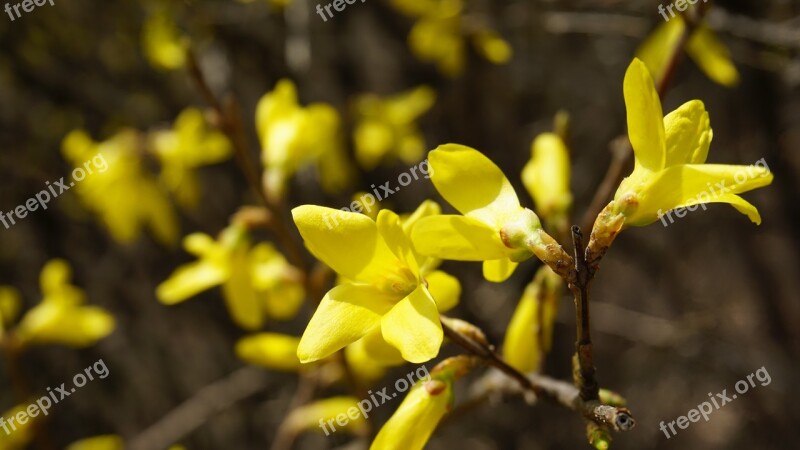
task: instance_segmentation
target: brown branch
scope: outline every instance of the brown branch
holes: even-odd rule
[[[576,277],[575,282],[569,286],[573,293],[576,311],[576,351],[574,360],[578,363],[575,379],[576,383],[580,390],[581,398],[585,401],[598,400],[599,386],[595,378],[595,368],[593,360],[593,353],[590,328],[589,295],[589,285],[594,274],[594,270],[588,265],[585,256],[585,247],[583,241],[583,234],[578,226],[573,226],[571,230],[573,240]]]

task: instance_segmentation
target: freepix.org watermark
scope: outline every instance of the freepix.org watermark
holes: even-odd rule
[[[50,6],[54,6],[54,0],[23,0],[25,1],[14,3],[6,3],[4,9],[8,15],[12,22],[17,18],[21,18],[20,8],[23,12],[28,13],[33,11],[35,7],[42,6],[49,2]],[[12,8],[14,13],[12,15]]]
[[[760,386],[768,386],[771,382],[771,378],[766,368],[764,366],[748,375],[743,379],[736,382],[734,386],[736,394],[728,394],[726,388],[719,393],[713,394],[708,392],[709,401],[705,401],[698,405],[696,409],[690,409],[685,416],[681,416],[676,419],[666,423],[662,421],[659,426],[660,430],[664,432],[665,436],[669,439],[677,434],[678,430],[674,429],[676,424],[679,429],[687,429],[691,423],[699,422],[701,416],[705,421],[709,421],[709,416],[716,410],[736,399],[741,394],[745,394],[751,388],[755,388],[756,384],[754,378],[760,382]]]
[[[35,403],[28,405],[26,409],[8,418],[0,417],[0,426],[5,432],[7,436],[17,429],[17,425],[23,425],[27,423],[30,418],[38,416],[41,412],[45,416],[49,414],[49,409],[60,401],[76,392],[77,388],[85,386],[89,381],[93,381],[96,374],[99,379],[105,379],[110,373],[108,368],[101,358],[83,371],[74,375],[72,379],[73,387],[69,388],[63,383],[54,389],[47,387],[47,394],[38,399]]]
[[[701,0],[676,0],[675,2],[666,6],[666,9],[663,4],[659,4],[658,8],[658,12],[662,15],[665,21],[668,21],[676,16],[675,11],[674,13],[673,8],[678,10],[679,12],[683,12],[688,9],[689,5],[693,5],[699,2]],[[707,0],[702,0],[704,4],[707,3]],[[670,14],[669,18],[666,13],[668,11]]]
[[[387,393],[388,387],[385,387],[378,391],[374,392],[371,390],[368,391],[369,398],[359,401],[357,407],[351,406],[347,411],[339,414],[334,418],[328,419],[326,423],[324,418],[319,418],[319,426],[325,432],[326,436],[337,431],[334,422],[341,427],[345,426],[352,420],[356,420],[360,416],[367,420],[370,411],[397,397],[399,393],[405,392],[417,383],[421,381],[425,382],[430,381],[431,377],[426,366],[422,365],[414,371],[409,372],[405,377],[397,379],[394,384],[395,392],[391,393]]]
[[[718,197],[729,193],[737,186],[755,177],[757,167],[766,169],[766,173],[760,176],[762,178],[769,175],[770,169],[763,157],[754,164],[740,170],[734,176],[734,184],[726,187],[726,181],[722,180],[718,183],[714,184],[707,182],[708,189],[696,195],[690,202],[693,205],[677,208],[664,214],[660,208],[657,212],[658,217],[661,221],[665,228],[676,221],[672,217],[673,212],[679,218],[685,217],[688,212],[696,211],[699,207],[707,211],[707,203]],[[665,217],[669,219],[669,224],[665,219]]]
[[[406,171],[398,175],[397,181],[400,186],[390,187],[391,182],[387,181],[378,187],[374,184],[370,186],[373,190],[374,196],[370,193],[363,194],[359,199],[354,201],[348,206],[340,208],[343,211],[360,213],[365,212],[368,214],[372,212],[373,207],[377,207],[377,201],[381,201],[398,192],[401,188],[409,185],[413,180],[419,180],[421,174],[424,179],[429,179],[432,174],[432,170],[430,167],[427,158],[415,166],[413,166]],[[339,225],[339,220],[334,216],[326,215],[323,219],[329,230]],[[416,171],[419,170],[419,175]]]
[[[93,168],[102,173],[108,169],[108,165],[103,155],[99,153],[90,160],[85,162],[82,167],[76,167],[72,172],[72,179],[75,181],[66,182],[64,176],[51,184],[50,181],[45,182],[47,187],[20,205],[8,212],[4,212],[0,210],[0,223],[7,229],[16,224],[16,221],[23,219],[27,216],[29,212],[33,212],[40,208],[45,211],[49,202],[74,186],[76,182],[80,182],[84,180],[86,176],[94,173]]]

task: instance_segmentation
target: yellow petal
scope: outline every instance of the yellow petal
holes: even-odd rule
[[[505,281],[511,276],[518,265],[518,263],[510,261],[507,257],[500,259],[483,261],[483,274],[485,279],[491,282],[499,283]]]
[[[419,270],[416,260],[412,253],[412,248],[410,239],[405,233],[401,225],[399,216],[390,210],[384,209],[378,213],[377,224],[378,230],[381,236],[394,255],[408,267],[415,276],[418,276]]]
[[[657,171],[664,167],[666,154],[664,125],[661,103],[650,74],[642,61],[635,58],[626,71],[624,82],[624,95],[627,113],[628,133],[634,151],[636,168],[641,167],[650,171]]]
[[[20,293],[16,288],[9,286],[0,286],[0,339],[2,336],[2,330],[16,321],[22,306]]]
[[[380,328],[376,328],[356,342],[348,346],[348,350],[352,347],[357,347],[364,355],[368,356],[370,364],[377,364],[383,366],[395,366],[404,364],[406,362],[397,348],[388,343],[383,337]]]
[[[443,339],[443,333],[436,304],[424,286],[419,286],[416,290],[395,305],[383,317],[381,321],[381,329],[384,339],[398,349],[405,360],[414,363],[422,363],[428,361],[438,355]]]
[[[759,225],[761,224],[761,217],[756,207],[739,196],[734,194],[724,194],[713,198],[706,203],[728,203],[741,213],[747,216],[754,224]],[[692,206],[702,203],[697,199],[693,199],[675,207],[677,208],[684,207],[694,207]],[[689,210],[696,210],[697,206]]]
[[[247,330],[255,330],[262,326],[264,318],[263,300],[256,291],[252,274],[252,268],[246,247],[242,247],[233,253],[228,279],[222,284],[223,295],[228,310],[232,318],[238,325]]]
[[[411,238],[415,249],[421,254],[446,259],[468,261],[478,261],[505,258],[510,250],[502,242],[499,231],[490,227],[480,220],[470,217],[451,215],[442,215],[422,218],[412,229]]]
[[[540,288],[533,281],[526,288],[515,310],[507,329],[503,345],[503,357],[511,366],[524,373],[532,372],[538,369],[541,357],[541,349],[539,341],[539,331],[540,327],[539,312],[540,305],[539,296]]]
[[[713,135],[710,125],[709,115],[704,106],[703,102],[699,100],[691,100],[670,113],[664,119],[666,138],[666,166],[691,163],[696,164],[701,164],[705,162]]]
[[[186,236],[183,241],[184,248],[187,252],[199,257],[200,256],[210,253],[214,249],[218,247],[216,241],[211,237],[203,233],[193,233]]]
[[[445,312],[453,308],[458,304],[461,292],[461,285],[457,278],[441,271],[433,271],[425,276],[429,293],[435,301],[439,312]]]
[[[499,168],[483,154],[474,149],[458,144],[445,144],[430,152],[428,160],[432,170],[431,178],[439,193],[462,214],[476,218],[498,229],[503,225],[508,217],[518,212],[521,207],[513,187]]]
[[[374,328],[380,325],[381,318],[392,306],[391,298],[371,286],[359,285],[346,283],[335,287],[325,295],[309,323],[301,339],[297,353],[300,360],[304,363],[315,361],[326,357],[361,338]]]
[[[416,210],[407,217],[402,220],[403,231],[408,234],[420,219],[424,217],[432,216],[441,214],[441,208],[439,204],[431,200],[425,200],[418,206]]]
[[[71,269],[68,263],[62,259],[52,259],[45,264],[40,274],[40,288],[43,296],[53,295],[59,292],[64,286],[70,282],[72,275]]]
[[[567,211],[572,204],[572,196],[570,192],[570,167],[569,152],[562,138],[554,133],[542,133],[535,138],[531,146],[531,159],[524,167],[522,173],[522,181],[534,200],[537,213],[542,216],[549,217],[555,213]]]
[[[107,311],[101,308],[92,306],[72,306],[49,302],[51,303],[41,303],[26,313],[17,328],[17,335],[24,344],[61,344],[77,348],[87,347],[110,334],[115,329],[115,320]]]
[[[657,83],[661,83],[667,71],[668,63],[676,52],[682,51],[681,46],[681,37],[684,32],[686,25],[681,16],[678,15],[665,23],[659,25],[653,33],[648,36],[644,42],[636,52],[636,57],[643,61]]]
[[[297,350],[300,339],[296,337],[281,334],[271,333],[260,333],[242,338],[236,343],[235,350],[238,357],[246,362],[264,367],[269,369],[292,372],[297,371],[300,367],[300,362],[297,356]]]
[[[181,266],[166,280],[157,287],[156,292],[156,296],[161,303],[168,305],[176,304],[186,300],[205,290],[223,283],[228,277],[228,272],[227,268],[219,264],[204,260],[194,262]]]
[[[124,443],[122,438],[117,435],[101,435],[76,441],[67,446],[66,450],[124,450]]]
[[[16,429],[14,429],[7,424],[8,433],[4,430],[0,435],[0,449],[5,450],[21,450],[27,448],[29,444],[33,441],[37,428],[42,425],[41,421],[44,415],[38,413],[36,417],[31,417],[23,424],[15,421]],[[25,412],[28,406],[27,404],[21,404],[2,412],[2,418],[11,418],[15,417],[19,414]]]
[[[512,48],[499,34],[492,30],[484,30],[473,35],[473,41],[475,48],[480,55],[490,62],[498,65],[507,63],[512,58]]]
[[[340,396],[316,401],[298,408],[291,412],[286,421],[286,426],[293,435],[305,430],[314,431],[328,435],[342,430],[357,435],[364,435],[367,429],[366,422],[359,408],[359,400],[353,397]]]
[[[413,387],[398,409],[381,429],[370,447],[370,450],[422,450],[444,415],[449,411],[452,404],[452,388],[451,383],[434,380],[425,384],[420,383]],[[444,389],[437,389],[434,396],[425,388],[428,383],[436,383],[445,384]]]
[[[376,223],[369,218],[361,214],[312,205],[303,205],[292,209],[292,215],[309,251],[339,274],[354,280],[369,281],[395,269],[398,260],[379,235]]]
[[[713,31],[705,25],[700,25],[693,33],[687,44],[687,52],[706,75],[712,80],[724,86],[729,87],[736,86],[739,82],[739,75],[737,70],[731,59],[729,51],[722,42],[719,41]]]

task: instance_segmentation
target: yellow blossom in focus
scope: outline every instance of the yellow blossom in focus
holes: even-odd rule
[[[761,218],[755,207],[737,195],[770,184],[774,178],[766,167],[705,164],[713,134],[710,125],[709,116],[700,100],[688,101],[664,118],[659,97],[650,74],[642,61],[635,59],[628,68],[624,81],[624,95],[626,104],[629,136],[634,151],[635,165],[633,172],[621,182],[613,201],[607,206],[595,227],[645,226],[656,221],[663,213],[679,207],[710,203],[728,203],[759,225]]]
[[[424,140],[416,124],[417,118],[430,109],[435,100],[436,94],[430,87],[421,86],[414,89],[383,99],[375,95],[363,95],[356,100],[356,109],[359,119],[354,131],[355,153],[359,164],[367,170],[373,169],[388,155],[394,156],[407,163],[411,163],[420,160],[425,150]]]
[[[212,287],[221,285],[227,308],[233,320],[244,329],[253,330],[261,327],[267,317],[286,321],[295,316],[305,295],[298,270],[289,264],[282,255],[270,243],[259,243],[251,248],[247,232],[239,226],[231,225],[222,232],[217,240],[203,233],[192,233],[184,239],[185,250],[198,257],[197,261],[181,266],[165,281],[158,286],[156,294],[160,302],[169,305],[180,303]]]
[[[235,352],[239,358],[249,363],[270,369],[289,372],[295,372],[299,370],[301,365],[297,355],[297,349],[300,339],[296,337],[274,333],[259,333],[242,338],[236,344]]]
[[[44,266],[40,275],[40,287],[43,297],[40,303],[23,315],[13,332],[20,345],[60,344],[77,348],[89,347],[110,334],[115,329],[115,319],[104,308],[85,305],[86,300],[84,291],[71,284],[71,269],[65,260],[55,259],[50,261]]]
[[[701,23],[691,31],[691,35],[685,45],[687,53],[711,80],[729,88],[739,83],[739,74],[731,59],[730,52],[705,23]],[[668,70],[668,64],[674,53],[680,50],[682,36],[686,32],[687,23],[680,14],[668,21],[658,26],[654,32],[647,38],[636,52],[636,56],[644,62],[657,84],[661,84]]]
[[[172,17],[165,11],[160,11],[149,16],[144,24],[142,31],[142,45],[145,56],[153,67],[162,70],[174,70],[182,68],[186,63],[188,44],[188,39],[184,37]]]
[[[256,125],[262,148],[262,159],[265,169],[265,182],[270,196],[277,199],[282,197],[290,177],[299,170],[316,163],[323,188],[330,192],[335,192],[347,185],[352,170],[347,163],[341,142],[339,113],[331,106],[324,103],[316,103],[303,107],[299,104],[295,84],[286,78],[278,82],[273,90],[262,97],[257,106],[256,115]]]
[[[62,154],[76,168],[87,169],[85,179],[75,182],[73,189],[84,205],[98,215],[116,241],[127,243],[137,238],[143,227],[148,226],[161,243],[170,244],[178,238],[178,222],[169,200],[154,177],[145,171],[138,134],[132,130],[123,130],[104,142],[94,142],[83,130],[74,130],[65,137],[62,144]]]
[[[483,261],[483,272],[486,279],[495,282],[504,281],[512,274],[518,263],[531,257],[533,253],[529,241],[538,239],[541,223],[535,213],[521,206],[513,187],[499,168],[485,156],[472,148],[456,144],[445,144],[430,152],[428,160],[432,170],[431,179],[439,193],[463,215],[437,215],[421,219],[411,231],[412,240],[416,249],[422,254],[447,259],[467,261]]]
[[[382,338],[399,352],[405,360],[417,363],[428,361],[437,355],[443,339],[443,334],[438,312],[437,302],[422,275],[416,254],[398,216],[389,210],[380,210],[376,222],[361,214],[312,205],[303,205],[292,210],[293,218],[310,252],[340,275],[342,282],[325,295],[303,334],[298,350],[298,356],[303,363],[322,359],[371,333],[380,331]],[[331,218],[337,224],[334,228],[328,225]]]
[[[168,189],[175,194],[177,201],[187,207],[195,207],[198,202],[200,193],[197,179],[194,170],[202,166],[218,163],[231,158],[231,145],[224,133],[214,130],[209,130],[202,112],[194,108],[186,108],[177,118],[174,125],[174,129],[155,132],[150,135],[150,146],[161,162],[161,179]]]

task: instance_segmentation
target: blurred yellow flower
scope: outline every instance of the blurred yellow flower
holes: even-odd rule
[[[124,450],[124,442],[121,436],[109,434],[82,439],[74,442],[65,448],[68,450]],[[185,447],[178,445],[173,445],[168,448],[168,450],[185,450]]]
[[[164,11],[159,11],[149,16],[143,25],[142,34],[142,47],[146,58],[154,68],[162,70],[174,70],[182,68],[186,63],[188,47],[188,38],[183,35],[171,15]]]
[[[215,130],[209,130],[202,112],[194,108],[186,108],[177,118],[174,125],[174,129],[155,132],[150,135],[150,146],[161,162],[161,179],[168,189],[175,194],[177,201],[188,207],[193,207],[197,205],[200,193],[197,179],[194,170],[201,166],[218,163],[231,158],[231,144],[224,134]]]
[[[436,95],[434,90],[427,86],[421,86],[384,99],[371,94],[361,96],[356,101],[356,111],[359,119],[354,131],[355,152],[359,165],[370,171],[389,155],[394,156],[407,163],[417,162],[425,152],[424,139],[416,124],[417,118],[430,109],[434,102]]]
[[[397,215],[389,210],[381,210],[376,221],[360,214],[312,205],[303,205],[292,210],[294,220],[310,252],[342,277],[342,282],[325,295],[309,323],[299,345],[298,356],[303,363],[321,359],[377,330],[381,332],[383,339],[398,350],[405,360],[417,363],[428,361],[438,354],[443,337],[436,301],[427,287],[414,251]],[[325,220],[332,216],[337,227],[329,227]]]
[[[524,166],[521,177],[524,185],[534,200],[536,213],[545,220],[565,220],[572,203],[572,195],[570,191],[570,159],[566,144],[558,134],[552,133],[542,133],[535,138],[531,146],[531,160]]]
[[[342,430],[357,435],[365,435],[368,429],[366,420],[361,413],[358,400],[353,397],[339,396],[315,401],[295,409],[291,412],[285,423],[289,431],[295,434],[304,431],[314,431],[323,432],[327,435]]]
[[[106,164],[106,169],[89,174],[73,188],[84,205],[98,216],[116,240],[125,243],[133,241],[139,234],[142,227],[148,226],[162,243],[171,244],[178,238],[178,224],[171,204],[155,178],[145,170],[140,151],[140,142],[138,134],[132,130],[121,131],[106,141],[98,143],[93,141],[86,132],[78,129],[69,133],[64,139],[62,145],[62,154],[76,168],[85,166],[85,162],[94,157],[101,156]]]
[[[706,75],[713,81],[727,87],[735,86],[739,81],[739,74],[731,59],[730,52],[705,23],[701,23],[691,31],[690,39],[686,42],[686,50],[689,55]],[[654,32],[645,40],[636,53],[637,58],[641,59],[650,71],[657,85],[661,84],[668,70],[668,63],[674,53],[680,50],[682,36],[686,32],[687,24],[685,20],[680,14],[668,21],[658,26]]]
[[[112,315],[103,308],[83,305],[86,301],[84,291],[70,284],[71,270],[67,262],[59,259],[53,259],[44,266],[40,275],[40,288],[43,296],[42,301],[23,316],[13,332],[20,345],[60,344],[78,348],[91,346],[111,333],[115,327],[115,321]]]
[[[770,184],[774,176],[765,167],[705,164],[712,137],[709,116],[700,100],[690,100],[664,118],[659,97],[650,74],[642,61],[635,59],[628,68],[624,81],[624,92],[627,114],[629,137],[634,150],[635,166],[632,174],[622,181],[612,201],[597,221],[605,227],[645,226],[658,220],[660,212],[701,203],[728,203],[759,225],[761,218],[755,207],[737,195]],[[748,174],[743,180],[738,179],[740,174]]]
[[[17,405],[12,408],[3,412],[2,415],[3,421],[0,426],[3,430],[0,434],[0,450],[21,450],[26,448],[33,440],[37,423],[43,415],[29,416],[24,423],[15,420],[13,423],[4,421],[6,417],[14,417],[18,414],[26,414],[26,409],[28,405]]]
[[[547,266],[542,266],[538,271],[533,281],[527,285],[508,326],[503,345],[503,354],[505,361],[518,370],[524,373],[538,371],[545,355],[543,352],[549,351],[551,345],[553,325],[557,311],[563,285],[563,280]]]
[[[300,339],[296,337],[274,333],[259,333],[242,338],[236,344],[235,351],[237,356],[248,363],[279,371],[295,372],[302,368],[296,352]]]
[[[198,257],[198,261],[181,266],[165,281],[157,287],[156,294],[160,302],[169,305],[180,303],[207,289],[221,285],[227,308],[233,320],[244,329],[253,330],[262,326],[266,318],[285,320],[294,317],[302,303],[305,294],[299,271],[288,263],[280,252],[269,243],[264,242],[251,247],[247,231],[237,225],[231,225],[220,233],[218,241],[203,233],[194,233],[186,236],[183,243],[186,251]]]
[[[452,381],[448,379],[443,380],[435,379],[414,385],[398,409],[381,429],[370,447],[370,450],[422,450],[444,415],[451,409],[453,402],[453,396]]]
[[[303,167],[316,163],[323,188],[329,191],[339,190],[347,184],[352,170],[346,162],[344,151],[341,142],[339,113],[331,106],[324,103],[316,103],[303,107],[299,105],[295,86],[293,82],[287,79],[283,79],[278,82],[273,90],[262,97],[257,105],[256,116],[256,125],[262,148],[262,161],[265,167],[265,182],[270,196],[277,199],[282,197],[290,177]]]
[[[421,61],[435,63],[440,72],[447,76],[457,76],[463,72],[467,54],[466,40],[470,41],[478,54],[493,64],[504,64],[509,61],[513,53],[509,44],[494,30],[483,28],[467,30],[463,24],[462,15],[463,6],[461,1],[455,0],[436,1],[432,0],[393,0],[393,6],[403,13],[418,18],[409,33],[408,42],[412,51]]]

